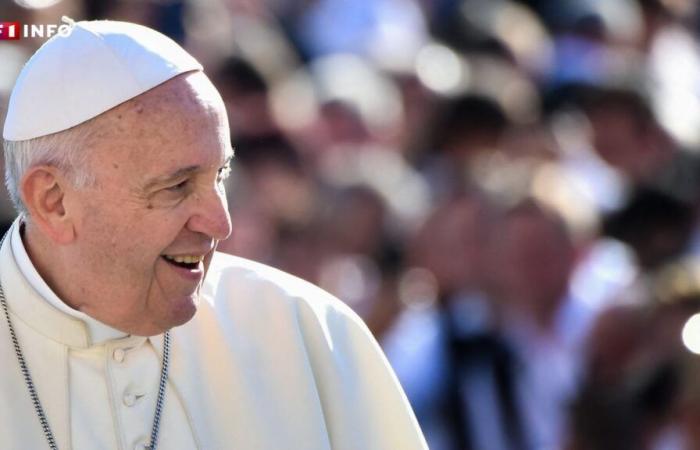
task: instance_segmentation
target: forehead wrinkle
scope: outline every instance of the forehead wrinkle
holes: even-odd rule
[[[188,114],[197,113],[213,117],[224,105],[218,93],[206,76],[201,71],[178,76],[134,99],[146,103],[157,110],[162,109],[166,110],[171,108],[182,111],[187,111]]]
[[[134,124],[139,125],[154,121],[172,120],[174,116],[211,116],[216,115],[219,106],[217,100],[207,88],[207,83],[193,83],[190,79],[198,80],[197,74],[207,79],[200,71],[177,76],[150,90],[121,104],[99,116],[100,120],[111,125],[117,125],[117,131],[123,131],[124,127],[119,127],[120,122],[131,122],[129,129],[133,128]]]
[[[181,136],[188,136],[195,138],[198,134],[191,131],[211,127],[210,118],[217,113],[210,108],[200,104],[193,98],[186,96],[176,98],[170,97],[165,99],[143,98],[135,98],[100,117],[99,130],[99,139],[111,152],[120,147],[140,148],[144,145],[149,146],[156,145],[160,147],[182,144]],[[177,141],[173,141],[173,131],[177,131]]]

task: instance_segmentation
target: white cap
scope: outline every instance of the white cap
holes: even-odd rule
[[[25,140],[47,135],[69,129],[145,92],[182,73],[202,69],[201,64],[175,42],[155,30],[136,24],[113,21],[83,21],[70,24],[70,32],[57,34],[42,45],[26,64],[18,77],[11,95],[3,132],[3,138],[12,141]]]

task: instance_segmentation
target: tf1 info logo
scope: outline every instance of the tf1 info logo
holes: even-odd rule
[[[49,38],[55,34],[59,34],[63,36],[69,35],[72,27],[68,24],[63,24],[59,25],[53,24],[20,24],[20,22],[0,22],[0,40],[18,40],[21,38]]]
[[[16,40],[20,39],[21,26],[19,22],[0,22],[0,40]]]

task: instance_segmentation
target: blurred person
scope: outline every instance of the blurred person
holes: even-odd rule
[[[481,155],[494,153],[509,128],[510,123],[505,113],[498,103],[488,97],[472,94],[465,95],[445,100],[436,112],[428,150],[418,164],[428,181],[434,196],[438,198],[463,190],[471,181],[470,172],[476,159]]]
[[[624,288],[611,296],[612,303],[647,302],[651,301],[652,288],[671,266],[697,256],[697,215],[695,206],[653,188],[639,187],[630,193],[629,197],[622,206],[604,217],[601,228],[602,240],[610,241],[625,246],[631,258],[627,258],[631,264],[625,277]],[[625,269],[619,263],[616,269]]]
[[[380,250],[384,236],[386,235],[387,213],[386,207],[380,195],[369,187],[361,185],[353,185],[339,190],[327,204],[326,220],[327,224],[323,227],[327,230],[328,236],[324,239],[330,248],[329,253],[349,253],[371,255],[377,254]]]
[[[493,222],[493,210],[487,200],[474,191],[445,200],[437,206],[409,241],[408,264],[414,268],[405,271],[401,278],[403,311],[382,337],[382,344],[415,410],[431,449],[436,450],[462,450],[471,448],[488,449],[498,442],[499,436],[489,434],[493,429],[493,390],[471,381],[485,377],[487,386],[491,381],[489,374],[479,373],[480,361],[489,358],[491,350],[489,334],[498,313],[484,295],[484,268],[485,252]],[[472,361],[476,370],[466,370],[462,365],[463,343],[468,341],[474,344],[466,357]],[[479,441],[470,439],[470,433],[480,433],[483,440]],[[476,408],[467,411],[463,401]]]
[[[521,311],[534,320],[537,326],[543,329],[550,327],[567,289],[568,279],[575,262],[575,251],[563,221],[531,200],[527,200],[508,211],[496,249],[495,261],[500,270],[492,275],[497,279],[493,281],[500,297],[509,302],[508,306]]]
[[[648,303],[641,301],[613,307],[602,314],[595,323],[585,349],[585,378],[572,406],[569,441],[566,448],[573,450],[633,450],[682,450],[699,448],[696,434],[697,406],[697,356],[684,347],[685,329],[699,309],[697,293],[680,295],[662,302],[649,291],[653,300]]]
[[[610,310],[604,314],[592,333],[592,366],[573,402],[572,423],[573,428],[566,448],[573,450],[600,450],[651,449],[655,437],[668,419],[674,380],[672,368],[668,366],[669,356],[657,355],[650,362],[642,354],[647,343],[651,325],[637,305],[626,305]]]
[[[588,98],[584,99],[584,109],[590,121],[593,147],[600,158],[623,175],[627,183],[633,187],[640,185],[660,190],[681,200],[693,204],[697,202],[700,183],[700,159],[692,152],[681,147],[658,122],[653,111],[643,97],[631,89],[598,87],[589,91]]]
[[[265,137],[276,134],[278,130],[271,116],[268,106],[268,83],[261,73],[248,61],[244,58],[236,56],[230,56],[219,63],[213,82],[220,91],[227,109],[227,113],[232,120],[232,129],[235,139],[250,139],[260,137]]]
[[[576,392],[580,375],[579,351],[596,311],[570,291],[570,278],[575,266],[577,249],[560,217],[527,198],[500,214],[486,199],[472,193],[458,196],[437,207],[415,237],[410,262],[428,270],[421,283],[435,285],[433,303],[426,302],[407,307],[382,339],[382,344],[415,409],[432,449],[511,449],[558,448],[563,444],[568,402]]]
[[[198,62],[173,41],[146,27],[118,21],[73,22],[68,36],[55,36],[37,51],[24,68],[12,92],[4,132],[7,184],[20,214],[0,247],[0,303],[5,314],[0,328],[1,398],[13,407],[0,409],[0,446],[4,448],[164,448],[425,449],[424,440],[398,383],[365,325],[338,300],[310,284],[263,265],[215,252],[216,244],[232,232],[223,184],[232,156],[225,104]]]
[[[513,424],[509,434],[512,439],[519,438],[520,445],[526,448],[557,448],[562,444],[567,402],[572,397],[579,382],[580,370],[579,350],[597,312],[583,299],[577,298],[570,288],[571,276],[576,265],[577,249],[564,223],[557,214],[544,208],[532,200],[526,199],[508,210],[499,228],[493,249],[489,291],[493,301],[498,304],[501,314],[497,330],[512,354],[513,392],[511,411],[505,410]]]
[[[643,187],[635,190],[622,208],[608,215],[603,224],[603,233],[628,244],[635,254],[641,270],[647,273],[651,273],[688,253],[696,224],[696,213],[693,205],[681,201],[663,192]]]
[[[381,195],[367,185],[359,184],[338,188],[328,194],[323,203],[319,229],[321,253],[318,263],[318,282],[320,286],[343,299],[363,318],[374,335],[379,339],[392,324],[402,307],[397,292],[398,277],[403,265],[403,251],[399,237],[390,230],[391,214],[387,205]]]

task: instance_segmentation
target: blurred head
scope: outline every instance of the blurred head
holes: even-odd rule
[[[202,72],[191,72],[174,78],[139,96],[79,126],[55,136],[50,158],[32,158],[32,152],[45,138],[24,142],[7,143],[6,154],[11,156],[18,148],[25,151],[25,165],[14,164],[14,178],[10,177],[27,212],[25,244],[37,269],[63,301],[107,324],[131,334],[152,335],[186,322],[194,315],[201,285],[218,241],[227,237],[231,229],[222,182],[228,171],[228,160],[232,156],[227,118],[221,98],[207,77]]]
[[[599,156],[610,165],[635,181],[646,180],[653,176],[672,154],[672,143],[656,121],[653,112],[642,96],[630,90],[618,89],[601,89],[592,93],[587,105],[587,115],[591,123],[593,147]]]
[[[639,187],[632,192],[627,202],[623,207],[606,217],[603,228],[604,233],[629,245],[634,251],[641,268],[647,270],[654,270],[669,262],[681,257],[687,248],[693,236],[695,224],[695,213],[692,206],[661,191],[644,187]]]
[[[497,288],[508,305],[537,316],[555,312],[567,291],[569,278],[574,266],[575,254],[573,243],[564,224],[559,217],[546,211],[534,202],[527,201],[510,210],[503,219],[498,237],[494,242],[494,267],[490,270]]]
[[[420,229],[414,239],[412,251],[413,263],[431,271],[437,280],[441,294],[451,294],[462,289],[480,289],[482,284],[484,251],[489,235],[491,214],[488,206],[484,200],[475,195],[465,195],[449,200],[436,208]]]
[[[444,109],[436,124],[434,134],[432,146],[438,151],[443,152],[450,158],[462,162],[480,152],[496,148],[509,123],[506,114],[497,102],[489,98],[469,94],[452,100],[444,105]]]
[[[330,234],[329,239],[339,252],[353,254],[376,255],[381,246],[384,237],[387,217],[387,208],[381,196],[371,188],[361,185],[355,185],[343,189],[338,193],[337,198],[329,208],[326,226]]]
[[[252,64],[244,59],[232,56],[223,61],[214,78],[214,82],[221,94],[225,104],[228,116],[234,129],[234,134],[237,138],[265,136],[276,133],[276,127],[270,114],[268,106],[268,88],[266,80]]]

